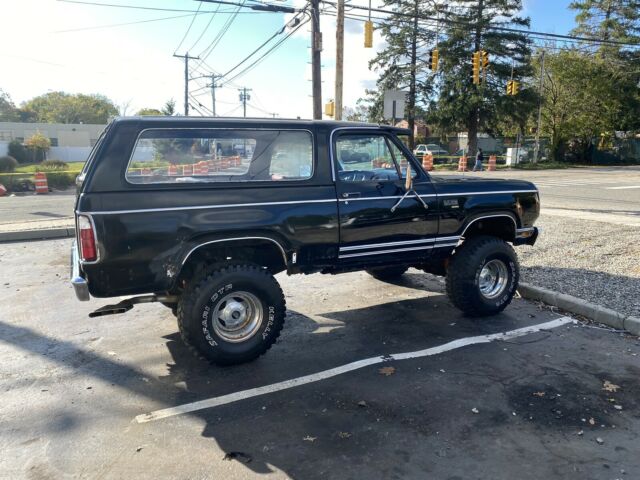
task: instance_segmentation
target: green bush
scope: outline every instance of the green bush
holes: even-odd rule
[[[68,170],[68,164],[63,161],[59,160],[46,160],[39,165],[36,169],[36,171],[45,171]]]
[[[10,156],[2,156],[4,157],[0,157],[0,172],[9,173],[14,171],[18,165],[17,161],[14,157]]]
[[[56,172],[46,172],[48,186],[53,189],[60,190],[66,189],[74,185],[78,173]]]
[[[14,140],[9,143],[8,148],[8,155],[16,159],[18,163],[22,164],[30,162],[31,154],[18,140]]]

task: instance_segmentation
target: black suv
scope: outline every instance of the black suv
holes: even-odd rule
[[[427,174],[399,137],[408,131],[381,125],[338,122],[252,119],[137,117],[117,119],[111,122],[96,145],[79,179],[76,209],[76,242],[73,247],[72,282],[78,298],[128,296],[135,297],[93,312],[92,316],[127,312],[135,303],[160,301],[173,310],[183,339],[195,352],[220,365],[250,361],[265,352],[278,337],[285,320],[285,299],[274,275],[278,273],[337,273],[364,270],[382,281],[401,276],[410,266],[447,278],[447,292],[453,304],[470,316],[497,314],[509,304],[518,285],[519,269],[516,255],[510,244],[534,244],[539,231],[532,225],[539,215],[539,193],[533,184],[524,181],[488,179],[484,177],[439,177]]]

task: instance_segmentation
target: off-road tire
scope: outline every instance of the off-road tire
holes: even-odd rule
[[[385,281],[397,279],[403,275],[409,268],[405,266],[391,266],[387,267],[378,267],[365,270],[368,274],[379,280]]]
[[[263,354],[275,343],[284,325],[286,307],[283,293],[277,281],[268,271],[260,267],[251,265],[220,266],[203,271],[187,285],[178,303],[178,326],[183,341],[196,356],[205,358],[218,365],[230,365],[248,362]],[[254,334],[245,340],[237,343],[229,342],[215,332],[212,315],[220,301],[233,292],[246,292],[254,296],[262,307],[262,319]]]
[[[517,256],[511,245],[498,238],[489,236],[478,236],[466,240],[455,252],[448,265],[446,280],[446,289],[448,297],[453,304],[467,315],[476,317],[494,315],[504,310],[511,301],[516,291],[519,280],[519,266]],[[494,259],[503,262],[506,267],[507,281],[503,291],[496,298],[488,299],[480,292],[480,274],[484,266]]]

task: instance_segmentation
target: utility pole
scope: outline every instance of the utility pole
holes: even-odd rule
[[[541,55],[540,77],[539,92],[539,100],[537,122],[535,143],[533,159],[533,163],[537,163],[539,155],[540,147],[541,114],[543,98],[544,75],[545,67],[545,52],[546,51],[542,50]]]
[[[414,0],[414,13],[410,57],[410,79],[407,115],[408,127],[410,131],[409,138],[409,147],[412,151],[415,146],[415,117],[416,95],[417,56],[418,15],[418,9],[419,5],[418,0]],[[396,118],[394,113],[393,126],[395,127]]]
[[[211,84],[210,84],[212,100],[212,114],[215,118],[216,116],[216,104],[215,89],[219,87],[216,84],[216,78],[220,78],[222,77],[217,75],[213,74],[211,76]]]
[[[310,0],[311,8],[312,26],[311,30],[312,46],[312,86],[313,108],[313,119],[318,120],[322,118],[322,106],[321,83],[321,61],[322,39],[322,35],[320,31],[320,21],[319,0]]]
[[[335,120],[342,120],[343,100],[343,70],[344,48],[344,0],[338,0],[337,5],[336,45],[336,66],[335,79],[334,116]]]
[[[197,60],[199,57],[190,57],[187,51],[184,55],[179,55],[175,54],[172,56],[179,58],[184,58],[185,63],[184,78],[185,85],[184,92],[184,108],[185,116],[189,116],[189,98],[188,100],[189,92],[189,76],[188,61],[191,59]]]
[[[247,101],[251,98],[249,94],[247,92],[251,91],[253,89],[249,89],[245,87],[242,88],[237,90],[240,92],[239,98],[240,100],[243,104],[243,117],[246,117],[246,105]]]

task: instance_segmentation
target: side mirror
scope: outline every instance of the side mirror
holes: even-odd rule
[[[408,162],[406,171],[405,190],[409,191],[413,189],[413,180],[411,172],[411,167],[409,163]]]

